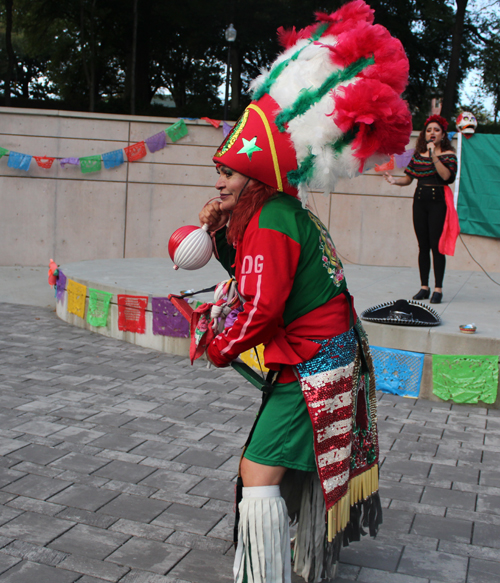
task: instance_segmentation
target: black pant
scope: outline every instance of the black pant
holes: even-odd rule
[[[439,252],[438,247],[446,216],[446,206],[443,186],[417,186],[415,193],[413,205],[413,223],[419,246],[419,255],[418,260],[421,282],[421,286],[429,286],[430,252],[432,251],[435,282],[435,287],[442,288],[446,260],[444,255]]]

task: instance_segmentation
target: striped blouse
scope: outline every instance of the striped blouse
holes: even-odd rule
[[[425,184],[434,185],[440,185],[451,184],[455,179],[457,168],[457,158],[454,153],[446,154],[438,156],[439,159],[450,172],[451,174],[448,180],[443,180],[439,175],[431,158],[429,157],[424,157],[416,151],[404,172],[412,178],[415,178],[419,181],[424,180]]]

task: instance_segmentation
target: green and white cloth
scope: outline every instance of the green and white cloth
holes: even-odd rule
[[[458,139],[458,147],[459,169],[455,186],[455,197],[458,193],[457,206],[461,232],[472,235],[500,238],[500,135],[476,134],[469,139],[464,139],[460,133]]]

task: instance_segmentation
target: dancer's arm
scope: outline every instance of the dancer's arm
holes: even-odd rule
[[[413,178],[407,175],[405,175],[402,177],[395,177],[386,172],[385,174],[384,172],[384,177],[387,182],[392,185],[403,186],[407,186],[412,183]]]

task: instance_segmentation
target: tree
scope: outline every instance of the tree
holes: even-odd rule
[[[488,29],[490,33],[488,38],[483,37],[484,45],[478,56],[476,63],[481,72],[482,88],[488,93],[493,96],[494,114],[494,122],[498,123],[498,115],[500,111],[500,17],[490,23]]]
[[[225,29],[232,22],[237,30],[237,37],[232,48],[232,88],[231,111],[234,118],[244,109],[250,100],[247,93],[250,82],[259,75],[262,68],[268,68],[282,49],[277,41],[277,30],[280,26],[302,28],[313,22],[315,11],[325,11],[332,12],[345,2],[341,0],[275,0],[271,3],[267,0],[254,0],[250,2],[242,0],[232,0],[229,10],[225,12],[226,17],[221,26],[221,41],[217,54],[219,59],[224,61],[227,54],[227,45],[222,35]]]
[[[7,55],[7,65],[4,85],[5,105],[10,106],[11,86],[14,72],[15,58],[12,42],[12,31],[13,9],[13,0],[5,0],[5,47]]]
[[[428,114],[431,98],[443,95],[451,52],[450,31],[455,23],[455,14],[448,0],[370,0],[369,4],[375,11],[375,22],[384,26],[402,42],[410,62],[409,82],[405,95],[414,116],[414,124],[418,125],[424,121]],[[234,0],[231,18],[238,31],[238,37],[235,44],[233,68],[242,72],[239,93],[233,88],[233,96],[246,90],[251,79],[258,75],[261,67],[267,67],[281,50],[275,40],[277,25],[304,27],[312,22],[314,12],[318,10],[331,12],[346,2],[342,0],[310,1],[279,0],[271,3],[264,0],[252,0],[252,10],[248,11],[248,2]],[[463,49],[459,54],[462,64],[468,65],[466,58],[467,51]],[[456,75],[456,85],[462,79],[466,69],[460,69]],[[240,109],[248,103],[248,98],[242,94]],[[470,38],[470,31],[466,29],[466,38]]]
[[[429,114],[431,99],[443,95],[451,53],[450,32],[454,24],[454,12],[448,0],[398,0],[397,2],[384,0],[373,0],[369,3],[375,10],[376,21],[384,26],[402,42],[410,62],[409,82],[405,95],[413,115],[413,127],[419,127]],[[463,75],[465,71],[461,70],[459,75]]]
[[[18,65],[25,71],[24,88],[46,98],[52,93],[60,99],[68,101],[74,108],[95,110],[96,104],[104,93],[113,91],[117,74],[113,67],[116,63],[113,57],[113,52],[107,50],[106,34],[110,26],[106,19],[110,17],[109,2],[102,9],[96,0],[80,0],[76,2],[62,4],[53,0],[15,0],[14,25],[19,37],[23,39],[24,59]],[[39,67],[28,67],[34,60]],[[43,83],[38,79],[43,75]]]
[[[50,85],[45,77],[47,51],[42,47],[33,53],[30,48],[30,41],[23,27],[19,25],[18,13],[19,7],[19,0],[5,0],[2,9],[0,5],[0,84],[3,84],[5,105],[13,104],[13,100],[21,98],[25,100],[32,98],[39,98],[46,95],[51,90]]]
[[[224,13],[225,3],[221,0],[214,0],[208,3],[199,0],[191,4],[191,10],[187,11],[185,6],[180,3],[174,5],[170,4],[155,3],[152,19],[156,22],[165,22],[165,27],[151,27],[151,61],[152,65],[151,84],[153,92],[165,87],[173,95],[178,112],[184,115],[206,115],[210,111],[217,110],[221,106],[218,89],[222,82],[223,61],[220,49],[224,32],[220,15]]]
[[[189,11],[180,3],[145,0],[108,0],[104,3],[91,0],[62,4],[55,0],[15,0],[24,7],[18,19],[30,42],[30,50],[35,53],[45,47],[50,47],[46,76],[53,86],[55,94],[68,105],[77,109],[101,110],[109,107],[128,112],[134,109],[138,114],[146,111],[154,94],[163,87],[170,90],[179,109],[185,111],[196,102],[206,108],[221,106],[217,95],[222,65],[215,56],[220,26],[207,27],[217,6],[198,0],[199,10]]]
[[[336,0],[194,0],[184,4],[170,0],[78,0],[62,3],[58,0],[1,0],[0,33],[4,35],[0,55],[0,73],[4,80],[5,96],[52,99],[54,95],[59,100],[55,106],[90,110],[147,113],[153,96],[159,92],[170,92],[176,103],[175,114],[188,116],[221,115],[222,109],[219,88],[223,81],[228,48],[223,33],[232,22],[239,33],[232,50],[232,86],[231,117],[236,118],[249,101],[247,91],[250,81],[274,60],[281,49],[275,39],[278,26],[303,28],[313,21],[315,11],[332,12],[346,1]],[[383,25],[402,42],[410,62],[410,79],[405,93],[417,127],[427,116],[431,98],[444,96],[445,113],[453,110],[459,85],[471,62],[471,37],[478,32],[467,0],[456,0],[457,12],[453,0],[368,0],[375,12],[375,22]],[[8,22],[11,39],[9,48]]]
[[[442,110],[441,113],[445,118],[450,118],[457,100],[458,94],[459,66],[460,68],[462,42],[464,31],[464,25],[466,17],[466,12],[468,0],[456,0],[456,9],[455,20],[453,30],[450,60],[443,96]]]

